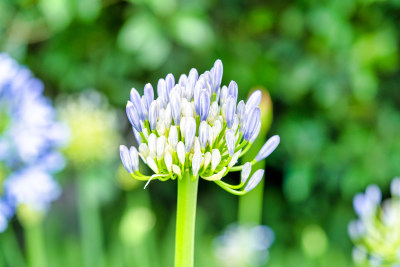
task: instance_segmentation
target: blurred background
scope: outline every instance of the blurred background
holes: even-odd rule
[[[347,222],[356,217],[352,205],[352,197],[370,184],[377,184],[387,197],[391,178],[400,175],[400,72],[399,64],[400,0],[315,1],[311,0],[282,1],[148,0],[2,0],[0,4],[0,51],[8,53],[20,63],[26,65],[45,85],[44,94],[53,100],[59,119],[70,126],[70,144],[62,150],[67,160],[66,168],[56,176],[62,188],[62,195],[52,206],[43,223],[47,266],[172,266],[173,260],[176,193],[176,182],[154,182],[144,191],[142,183],[133,181],[120,163],[118,149],[120,144],[133,145],[135,141],[125,113],[125,106],[132,86],[142,93],[144,85],[149,82],[155,87],[157,80],[171,72],[176,77],[194,67],[201,73],[210,68],[216,59],[221,59],[224,65],[223,85],[235,80],[239,86],[239,99],[246,99],[250,90],[261,87],[269,91],[273,105],[273,122],[267,136],[280,134],[282,145],[267,159],[263,203],[262,223],[269,226],[275,233],[275,241],[269,251],[269,259],[264,266],[352,266],[351,243],[347,233]],[[200,181],[196,236],[196,266],[220,266],[214,255],[215,245],[214,238],[238,219],[238,198],[223,191],[214,184]],[[18,221],[13,220],[10,226],[16,230],[22,251],[24,242]],[[98,263],[85,253],[96,254]],[[82,246],[93,252],[81,252]]]

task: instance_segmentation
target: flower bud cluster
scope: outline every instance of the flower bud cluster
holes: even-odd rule
[[[183,174],[189,172],[194,179],[200,177],[206,180],[215,181],[222,187],[233,193],[247,192],[254,188],[262,178],[264,170],[257,171],[248,182],[251,169],[251,165],[267,157],[279,144],[279,136],[275,136],[266,142],[254,161],[246,165],[240,187],[229,185],[220,181],[228,172],[241,170],[244,166],[235,166],[240,158],[250,147],[258,135],[261,129],[260,112],[261,91],[255,91],[246,102],[238,100],[238,85],[232,80],[228,86],[221,86],[223,68],[221,60],[217,60],[211,70],[199,75],[196,69],[191,69],[188,75],[182,73],[177,82],[172,74],[168,74],[165,79],[159,79],[156,90],[158,96],[156,99],[152,84],[146,84],[144,88],[144,95],[140,96],[136,89],[131,89],[130,98],[126,107],[127,116],[132,126],[135,138],[139,144],[139,148],[120,146],[120,153],[123,164],[129,173],[135,178],[141,180],[150,180],[154,178],[161,180],[181,178]],[[149,177],[139,173],[139,157],[154,171],[155,175]],[[236,191],[235,187],[240,188],[244,187],[243,191]]]
[[[372,266],[399,266],[400,262],[400,178],[394,178],[391,183],[391,193],[392,197],[382,202],[382,194],[378,186],[374,185],[368,186],[364,194],[360,193],[355,196],[353,200],[353,206],[359,218],[350,222],[348,228],[349,234],[355,245],[353,252],[353,258],[355,263],[363,266],[367,263]]]

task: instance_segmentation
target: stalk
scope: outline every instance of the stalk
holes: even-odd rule
[[[47,266],[46,261],[44,243],[43,231],[42,224],[39,222],[27,225],[23,225],[24,229],[27,254],[29,266],[34,267],[43,267]]]
[[[193,267],[194,263],[194,246],[195,224],[196,207],[198,186],[198,176],[193,182],[190,172],[186,170],[181,180],[178,180],[177,207],[176,233],[175,252],[175,267]]]
[[[3,255],[2,254],[5,264],[5,266],[25,267],[26,263],[22,254],[21,251],[16,235],[12,227],[12,225],[9,225],[7,230],[1,234],[0,242],[1,244],[1,251]]]
[[[101,220],[100,212],[99,208],[98,201],[91,196],[89,188],[87,190],[88,182],[84,178],[88,177],[79,177],[82,179],[78,179],[78,184],[77,188],[78,194],[78,208],[80,228],[81,232],[84,266],[89,267],[95,266],[100,267],[104,266],[103,255],[103,244]]]

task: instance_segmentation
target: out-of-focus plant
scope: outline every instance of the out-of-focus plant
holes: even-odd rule
[[[25,233],[26,246],[30,265],[35,267],[46,266],[41,222],[52,201],[60,197],[61,189],[52,175],[64,167],[64,159],[57,149],[67,140],[66,127],[55,120],[56,113],[49,100],[43,96],[43,85],[41,81],[35,78],[27,68],[21,66],[6,54],[0,52],[0,180],[1,184],[0,199],[0,232],[6,231],[8,220],[16,213]],[[4,244],[3,249],[9,253],[14,250],[7,259],[10,266],[22,264],[17,256],[14,260],[12,255],[18,255],[19,247],[8,247],[16,242],[11,241],[4,241],[10,244]]]
[[[364,194],[360,193],[355,196],[353,200],[354,208],[359,218],[357,220],[351,221],[348,228],[349,234],[355,245],[353,252],[353,258],[356,264],[363,266],[386,266],[391,267],[400,266],[400,178],[394,178],[391,183],[391,198],[384,200],[381,204],[382,198],[382,194],[378,186],[374,185],[368,186]]]
[[[279,137],[275,136],[268,140],[260,150],[255,159],[240,166],[234,166],[240,158],[248,151],[260,132],[261,126],[261,114],[259,106],[261,99],[261,91],[255,91],[248,99],[246,103],[242,100],[237,105],[238,89],[237,83],[232,80],[228,86],[221,86],[222,74],[222,62],[218,59],[211,70],[199,75],[196,69],[192,69],[188,76],[182,73],[177,84],[173,75],[169,73],[165,78],[158,81],[157,90],[158,96],[155,100],[153,87],[149,84],[145,85],[143,97],[133,88],[126,109],[127,116],[133,127],[133,132],[139,145],[139,151],[134,147],[120,146],[120,153],[123,164],[132,177],[138,180],[147,181],[146,187],[154,178],[162,181],[178,179],[178,194],[175,253],[175,266],[193,267],[195,218],[198,184],[200,178],[214,182],[225,190],[236,195],[243,195],[255,188],[262,179],[264,170],[258,170],[249,178],[252,165],[270,155],[279,143]],[[237,186],[220,180],[231,171],[239,171],[242,170],[242,179]],[[143,175],[139,170],[139,155],[146,164],[156,173],[151,176]]]
[[[60,119],[70,126],[71,136],[70,144],[65,149],[65,154],[72,171],[76,176],[78,199],[77,201],[81,234],[83,258],[85,266],[104,266],[103,237],[103,232],[101,215],[100,211],[101,203],[110,198],[114,188],[113,181],[112,163],[117,158],[112,152],[120,138],[118,131],[117,113],[113,108],[109,106],[106,98],[97,92],[93,91],[88,91],[80,94],[61,97],[57,103]]]
[[[264,266],[269,257],[269,252],[268,250],[274,241],[275,237],[274,233],[268,226],[262,225],[242,224],[238,225],[237,224],[228,226],[224,232],[214,240],[213,249],[214,253],[220,264],[220,266],[244,267],[257,266]]]
[[[57,103],[57,107],[59,111],[59,116],[62,121],[69,125],[71,133],[71,139],[69,145],[63,150],[69,162],[76,168],[81,168],[109,161],[116,157],[110,152],[115,144],[119,141],[120,137],[117,131],[118,127],[116,111],[109,105],[107,99],[102,95],[95,91],[87,91],[80,94],[63,97],[61,96]]]

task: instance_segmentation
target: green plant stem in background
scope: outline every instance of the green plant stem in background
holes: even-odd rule
[[[190,172],[185,172],[181,180],[178,180],[177,207],[176,233],[175,248],[175,267],[193,267],[194,263],[194,247],[195,225],[196,206],[197,200],[198,182],[199,178],[197,177],[193,182]]]
[[[38,221],[38,222],[27,225],[23,224],[25,236],[25,241],[27,253],[28,262],[30,267],[47,267],[46,258],[46,254],[44,244],[44,239],[43,232],[42,223]]]
[[[25,267],[26,263],[23,256],[21,252],[21,249],[18,244],[17,238],[13,229],[11,225],[9,225],[8,229],[4,232],[1,234],[0,243],[1,256],[3,259],[2,258],[2,263],[4,263],[4,266],[17,267]]]
[[[98,200],[90,193],[89,183],[88,179],[83,179],[87,177],[79,177],[82,179],[77,179],[78,203],[77,202],[78,207],[80,228],[81,232],[84,266],[89,267],[100,267],[104,266],[103,255],[103,244],[101,219]]]

